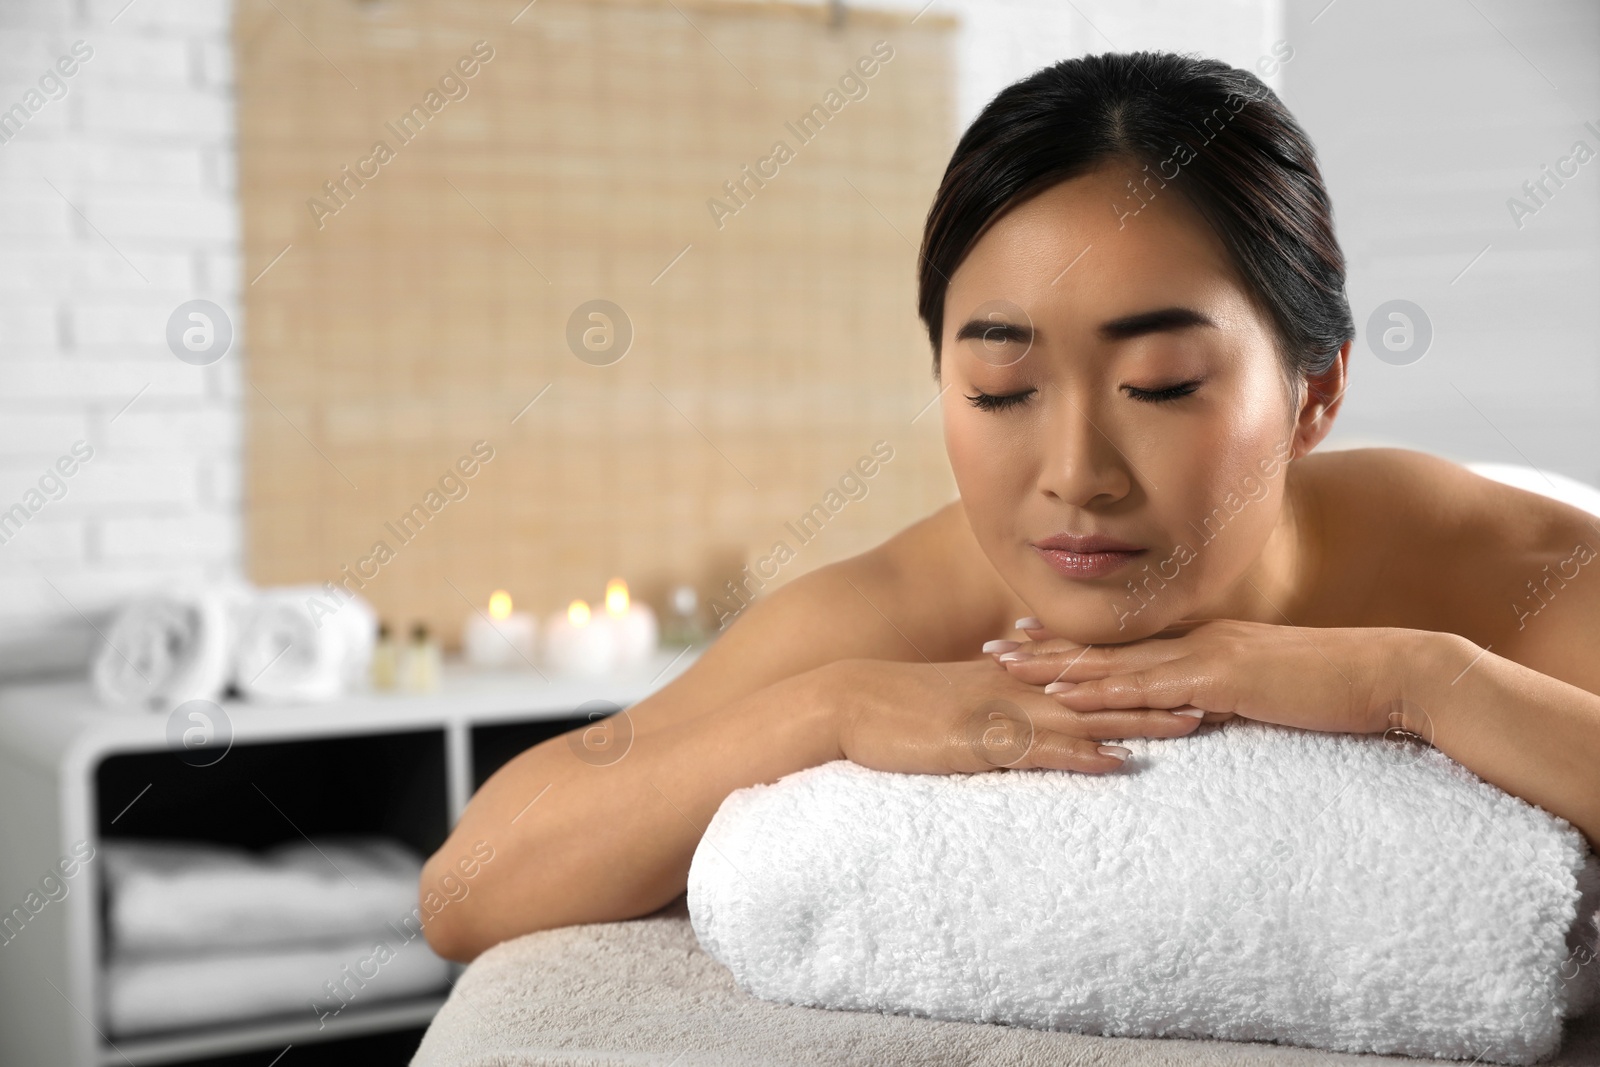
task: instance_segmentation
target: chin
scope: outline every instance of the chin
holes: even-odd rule
[[[1168,605],[1144,603],[1142,609],[1122,591],[1112,591],[1107,594],[1062,597],[1055,605],[1043,605],[1035,613],[1050,633],[1079,644],[1117,644],[1137,641],[1159,632],[1176,619]]]
[[[1085,626],[1080,618],[1078,625],[1067,627],[1053,627],[1041,616],[1050,632],[1079,644],[1096,645],[1122,644],[1139,640],[1158,632],[1164,624],[1147,625],[1142,622],[1138,625],[1130,623],[1120,629],[1114,620],[1099,626]]]

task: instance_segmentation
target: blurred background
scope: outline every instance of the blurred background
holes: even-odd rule
[[[916,254],[929,201],[962,129],[999,89],[1045,65],[1090,52],[1173,49],[1251,69],[1282,96],[1315,140],[1334,203],[1358,334],[1346,402],[1327,448],[1398,444],[1545,484],[1599,483],[1600,9],[1590,0],[944,0],[859,4],[701,0],[6,0],[0,17],[0,660],[0,1063],[405,1063],[456,974],[418,935],[428,917],[469,891],[475,864],[442,899],[417,901],[417,874],[482,781],[521,750],[559,736],[599,768],[626,756],[632,729],[615,712],[662,684],[750,602],[811,569],[867,549],[952,499],[926,337],[915,313]],[[375,990],[355,981],[377,938],[396,947]]]
[[[695,586],[708,624],[740,607],[727,588],[783,540],[795,551],[766,587],[867,547],[954,496],[938,428],[928,348],[914,313],[914,258],[926,207],[959,132],[994,91],[1045,63],[1090,51],[1152,49],[1200,52],[1255,71],[1282,95],[1314,137],[1331,187],[1361,342],[1334,443],[1399,443],[1464,459],[1518,462],[1595,481],[1597,178],[1574,145],[1600,148],[1599,10],[1584,2],[1280,0],[832,5],[744,2],[513,2],[13,0],[0,15],[6,62],[0,152],[0,512],[0,669],[7,677],[81,667],[95,642],[94,621],[132,591],[187,576],[321,583],[360,569],[364,595],[396,628],[424,620],[452,648],[465,615],[497,588],[541,613],[600,593],[614,574],[662,609],[671,586]],[[1385,363],[1364,340],[1369,317],[1393,299],[1412,302],[1432,332],[1424,358]],[[882,440],[894,457],[806,544],[786,530]],[[222,309],[230,347],[175,358],[168,327],[194,299]],[[397,524],[480,441],[494,457],[419,530]],[[94,455],[37,508],[40,476],[79,442]],[[81,43],[75,73],[40,83]],[[384,541],[393,557],[360,565]]]

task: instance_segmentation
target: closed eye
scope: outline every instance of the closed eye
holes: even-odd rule
[[[1012,394],[996,395],[980,392],[976,395],[966,397],[973,406],[983,411],[998,411],[1018,405],[1026,401],[1028,397],[1034,394],[1038,390],[1031,388],[1024,391]]]
[[[1201,383],[1202,379],[1195,379],[1155,390],[1146,390],[1131,386],[1124,386],[1131,398],[1150,403],[1160,403],[1173,401],[1192,394]]]

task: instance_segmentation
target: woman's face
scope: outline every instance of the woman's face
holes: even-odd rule
[[[1214,232],[1174,188],[1146,190],[1143,207],[1126,183],[1139,172],[1120,162],[1056,185],[1007,212],[985,233],[951,278],[947,289],[941,353],[942,409],[947,450],[972,529],[999,574],[1051,632],[1081,643],[1116,643],[1143,638],[1183,618],[1240,617],[1269,545],[1276,545],[1295,411],[1267,317],[1253,303]],[[1095,552],[1095,544],[1068,544],[1074,536],[1107,538],[1136,553]]]

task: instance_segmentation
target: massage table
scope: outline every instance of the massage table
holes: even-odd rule
[[[728,970],[701,950],[690,924],[684,895],[659,911],[635,920],[559,928],[526,935],[492,948],[468,966],[422,1040],[412,1067],[595,1067],[601,1065],[879,1065],[1031,1067],[1035,1065],[1258,1067],[1380,1067],[1397,1064],[1468,1062],[1338,1053],[1283,1045],[1206,1040],[1113,1038],[873,1013],[824,1010],[762,1001],[737,988]],[[1568,1023],[1564,1045],[1549,1067],[1600,1067],[1600,1013]]]

